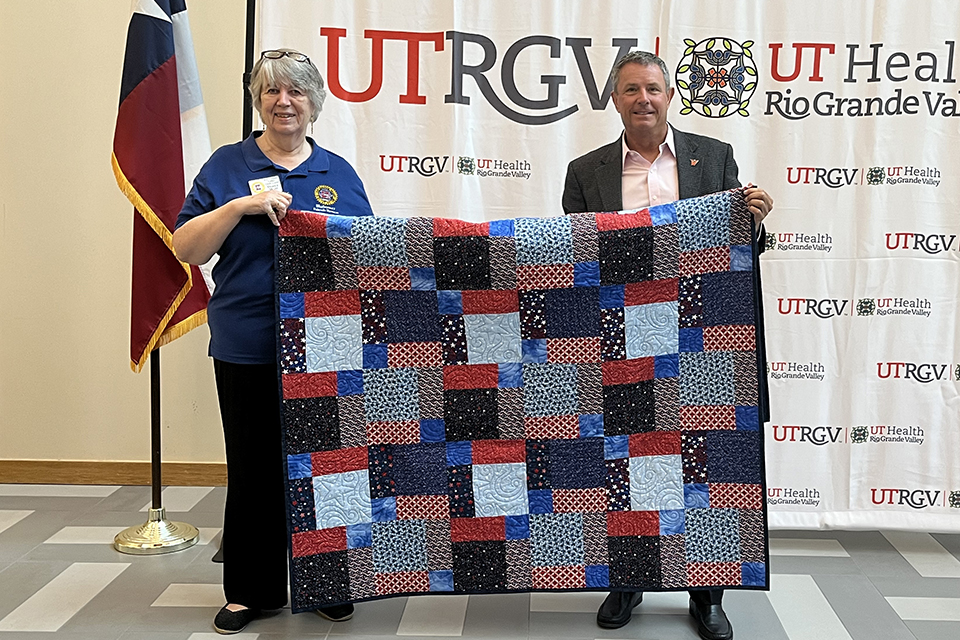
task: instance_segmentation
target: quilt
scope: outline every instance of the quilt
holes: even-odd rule
[[[768,588],[768,561],[758,387],[753,224],[740,189],[636,211],[474,222],[437,218],[345,217],[290,211],[281,226],[277,245],[278,351],[286,464],[293,611],[397,595],[494,593],[547,590],[675,590],[693,588]]]

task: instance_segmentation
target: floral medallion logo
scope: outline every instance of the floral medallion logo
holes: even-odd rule
[[[851,429],[850,434],[851,442],[857,444],[866,443],[869,436],[868,427],[864,426],[856,426]]]
[[[770,250],[776,248],[776,242],[777,238],[775,233],[765,233],[764,245],[765,249]]]
[[[885,172],[883,167],[872,167],[867,171],[866,178],[869,185],[877,186],[883,183]]]
[[[679,90],[682,106],[680,114],[685,115],[694,112],[710,118],[721,118],[737,113],[743,116],[748,116],[747,106],[757,86],[757,70],[750,49],[755,42],[749,41],[741,43],[725,38],[709,38],[697,43],[690,39],[684,39],[686,50],[675,72],[676,84]]]
[[[876,308],[876,303],[874,299],[860,299],[857,304],[857,314],[860,316],[867,316],[874,315]]]
[[[960,491],[951,491],[949,495],[949,506],[952,508],[960,508]]]
[[[458,170],[460,174],[469,175],[475,175],[475,162],[474,158],[466,157],[460,157],[458,160]]]

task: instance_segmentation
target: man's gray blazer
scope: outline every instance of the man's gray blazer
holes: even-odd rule
[[[570,162],[568,168],[562,199],[563,210],[566,214],[605,211],[618,211],[623,209],[621,184],[622,164],[622,142],[619,136],[616,141],[588,153]],[[679,199],[697,197],[741,186],[738,177],[738,170],[731,145],[712,138],[683,132],[673,129],[678,176]]]

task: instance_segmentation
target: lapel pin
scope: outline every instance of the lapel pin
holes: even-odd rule
[[[691,159],[690,161],[690,165],[693,166],[697,166],[699,159]]]

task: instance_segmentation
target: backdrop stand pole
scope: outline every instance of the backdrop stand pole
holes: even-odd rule
[[[191,547],[198,541],[200,531],[194,526],[184,523],[168,521],[162,504],[161,489],[161,432],[160,409],[160,361],[158,348],[150,353],[151,375],[152,493],[152,506],[149,510],[147,522],[141,525],[131,527],[117,534],[114,541],[114,548],[122,553],[142,555],[154,555],[174,552]]]
[[[248,90],[250,82],[252,69],[255,62],[254,58],[255,54],[256,0],[247,0],[246,5],[245,58],[245,69],[242,77],[243,107],[242,134],[241,139],[248,137],[253,128],[253,109],[252,100]],[[223,563],[223,543],[224,537],[222,533],[218,550],[212,558],[212,562]]]

